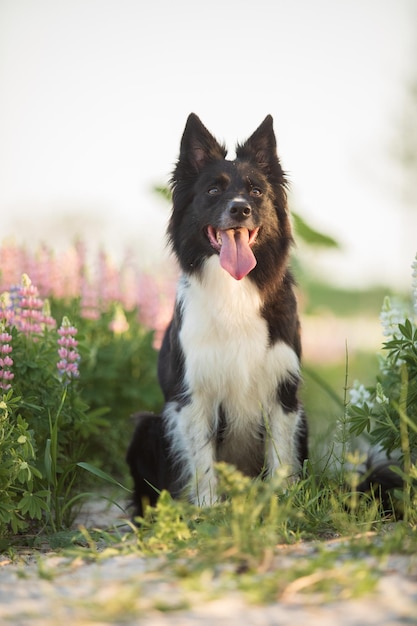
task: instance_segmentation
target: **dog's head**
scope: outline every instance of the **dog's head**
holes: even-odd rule
[[[226,149],[210,133],[195,114],[190,114],[182,138],[179,158],[171,180],[173,195],[173,209],[168,231],[170,241],[184,271],[188,272],[199,271],[207,257],[218,254],[221,266],[238,281],[253,271],[260,278],[265,271],[264,264],[272,262],[276,272],[278,257],[285,262],[292,239],[286,200],[286,180],[277,155],[272,117],[268,116],[246,142],[237,146],[235,161],[226,160]]]

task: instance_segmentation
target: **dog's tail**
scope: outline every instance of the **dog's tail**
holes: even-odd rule
[[[335,478],[339,477],[339,482],[345,485],[345,490],[370,495],[379,502],[382,510],[386,512],[397,512],[395,492],[402,491],[404,487],[404,470],[400,453],[390,456],[380,447],[372,446],[367,438],[361,436],[350,442],[349,448],[350,454],[341,449],[341,444],[335,443],[330,454],[321,452],[319,464],[322,472]],[[356,478],[351,478],[352,474]]]
[[[357,491],[366,494],[372,494],[380,503],[382,510],[386,512],[397,512],[395,505],[395,491],[404,489],[404,481],[401,475],[402,469],[402,465],[399,460],[375,458],[375,453],[371,450],[360,474],[360,481],[357,486]]]
[[[147,505],[155,506],[160,493],[163,489],[172,490],[174,468],[170,456],[169,445],[164,430],[161,416],[148,412],[141,412],[132,415],[135,425],[135,429],[128,449],[126,458],[134,483],[132,506],[134,507],[134,516],[142,516]]]

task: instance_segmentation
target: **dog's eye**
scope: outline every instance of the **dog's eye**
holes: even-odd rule
[[[258,187],[252,187],[251,192],[251,194],[258,197],[262,195],[262,192],[260,188]]]
[[[215,186],[211,186],[213,187],[208,188],[207,193],[210,195],[214,195],[218,194],[220,190],[219,187]]]

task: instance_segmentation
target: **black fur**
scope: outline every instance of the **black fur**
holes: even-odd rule
[[[127,460],[134,482],[134,490],[133,499],[136,516],[143,516],[146,505],[155,506],[161,490],[173,484],[173,464],[170,458],[169,442],[168,442],[161,417],[150,413],[143,412],[133,416],[136,423],[134,434],[127,453]]]

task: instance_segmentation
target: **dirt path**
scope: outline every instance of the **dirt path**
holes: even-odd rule
[[[202,574],[198,590],[189,587],[164,568],[164,561],[149,560],[135,554],[113,555],[109,552],[106,559],[87,562],[82,558],[75,559],[50,553],[37,558],[32,555],[23,555],[21,563],[15,563],[6,557],[0,557],[0,623],[24,626],[60,626],[67,624],[78,626],[113,624],[192,625],[229,626],[235,624],[262,626],[276,625],[339,626],[389,626],[405,624],[417,624],[417,555],[407,556],[391,555],[378,564],[378,580],[372,593],[358,599],[328,598],[316,593],[305,593],[306,589],[327,572],[320,571],[289,584],[276,601],[267,605],[253,605],[235,588],[216,588],[216,579],[208,572]],[[274,560],[274,567],[285,567],[289,560],[302,556],[307,558],[312,544],[300,544],[296,546],[283,546]],[[336,542],[330,542],[325,547],[331,550]],[[102,523],[109,520],[100,515]],[[106,516],[111,518],[114,512],[110,511]]]

